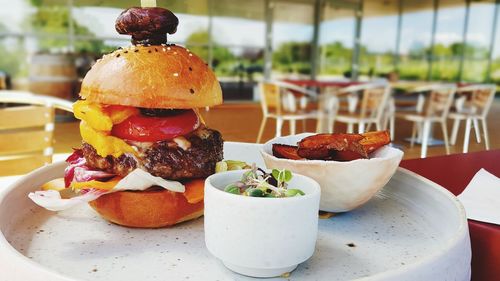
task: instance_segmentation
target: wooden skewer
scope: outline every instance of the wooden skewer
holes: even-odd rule
[[[157,0],[141,0],[141,5],[143,8],[148,7],[155,7],[157,6],[156,1]]]

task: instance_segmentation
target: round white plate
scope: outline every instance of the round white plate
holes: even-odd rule
[[[47,211],[34,205],[27,196],[29,192],[38,189],[43,182],[62,176],[65,163],[59,162],[34,171],[3,191],[0,198],[0,280],[239,280],[255,280],[234,273],[227,269],[205,249],[202,218],[170,228],[158,229],[132,229],[111,224],[103,220],[86,205],[58,213]],[[356,279],[383,280],[469,280],[471,254],[468,230],[464,210],[456,198],[445,189],[407,170],[399,169],[385,188],[364,206],[351,212],[337,215],[329,219],[320,220],[318,239],[314,256],[291,273],[289,280],[337,280]],[[263,166],[259,153],[260,144],[225,143],[225,158],[243,160]]]

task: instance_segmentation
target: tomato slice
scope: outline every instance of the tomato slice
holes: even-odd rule
[[[140,114],[131,116],[122,122],[113,126],[111,133],[112,135],[122,139],[144,142],[152,142],[166,140],[170,140],[176,137],[189,133],[198,128],[200,123],[197,114],[192,110],[185,110],[181,111],[178,111],[169,116],[155,117],[144,116]]]

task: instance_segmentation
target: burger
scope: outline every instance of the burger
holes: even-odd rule
[[[162,8],[129,8],[117,18],[116,27],[119,33],[132,35],[132,46],[117,50],[104,56],[94,64],[82,81],[80,99],[74,105],[74,114],[80,121],[80,132],[83,140],[81,148],[75,150],[67,160],[69,164],[65,174],[65,187],[82,192],[97,192],[100,196],[89,202],[90,206],[105,219],[123,226],[154,228],[168,226],[203,215],[203,197],[204,179],[215,172],[215,164],[223,158],[223,139],[218,131],[207,128],[197,109],[222,103],[221,88],[214,74],[204,61],[184,47],[166,43],[166,34],[175,32],[179,20],[170,11]]]

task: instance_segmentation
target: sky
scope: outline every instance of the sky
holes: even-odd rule
[[[255,47],[264,48],[265,28],[264,22],[260,21],[226,17],[214,17],[213,22],[214,39],[218,44],[234,46]],[[397,21],[397,16],[392,16],[364,18],[362,28],[361,44],[368,46],[369,51],[376,52],[394,51],[396,45]],[[432,13],[430,10],[422,12],[405,13],[403,17],[400,51],[406,54],[412,47],[429,45],[431,37]],[[73,12],[79,24],[85,26],[96,35],[107,37],[118,37],[114,28],[114,21],[122,9],[102,7],[76,7]],[[442,8],[439,13],[436,43],[448,44],[461,41],[465,8]],[[468,41],[477,44],[488,47],[491,34],[491,24],[493,20],[493,10],[490,5],[483,5],[479,3],[472,6],[469,24]],[[320,31],[320,44],[338,41],[349,47],[353,46],[354,18],[343,18],[335,20],[321,22]],[[273,47],[277,48],[282,43],[292,41],[300,42],[311,41],[313,36],[313,25],[294,23],[276,22],[273,26]],[[25,1],[0,0],[0,5],[10,9],[0,9],[0,24],[5,26],[10,32],[22,32],[21,24],[25,16],[34,10]],[[180,20],[180,25],[176,34],[169,36],[170,40],[177,42],[183,42],[193,32],[207,30],[209,17],[184,14],[177,14]],[[500,49],[500,44],[496,44],[496,50]]]

